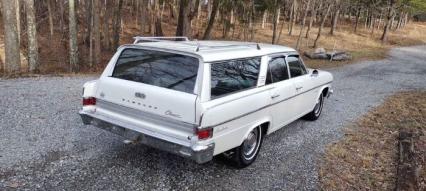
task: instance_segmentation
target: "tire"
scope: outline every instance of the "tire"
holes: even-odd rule
[[[262,126],[257,126],[259,127],[254,128],[248,135],[247,137],[240,146],[235,148],[228,152],[224,153],[225,157],[232,160],[232,165],[239,169],[244,168],[252,164],[256,159],[258,155],[263,139]]]
[[[317,120],[320,116],[322,112],[324,102],[324,98],[323,94],[321,94],[318,99],[316,104],[314,108],[311,112],[304,116],[304,119],[308,120],[313,121]]]

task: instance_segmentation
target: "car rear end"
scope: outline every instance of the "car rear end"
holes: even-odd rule
[[[211,137],[211,131],[199,129],[198,125],[197,104],[202,76],[203,65],[200,58],[195,55],[158,49],[148,48],[141,46],[126,46],[119,49],[99,79],[95,81],[88,82],[84,85],[83,98],[83,105],[80,114],[84,122],[123,136],[128,140],[138,142],[185,157],[190,158],[199,163],[203,163],[211,160],[213,156],[214,144],[206,140]]]

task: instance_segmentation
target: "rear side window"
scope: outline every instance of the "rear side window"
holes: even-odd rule
[[[290,56],[286,58],[289,66],[290,72],[291,77],[294,78],[300,76],[301,76],[307,73],[307,72],[304,66],[299,58],[294,56]]]
[[[254,87],[257,85],[258,78],[260,66],[260,58],[250,58],[246,59],[232,60],[211,64],[211,98],[213,99],[218,97]]]
[[[198,72],[199,62],[197,58],[184,55],[158,51],[138,49],[125,49],[121,54],[115,66],[112,76],[113,77],[126,80],[133,81],[156,86],[171,89],[188,93],[193,93]]]
[[[283,81],[289,79],[289,73],[288,75],[287,65],[284,57],[276,57],[271,60],[268,65],[267,77],[266,78],[266,84],[269,84],[278,82]]]

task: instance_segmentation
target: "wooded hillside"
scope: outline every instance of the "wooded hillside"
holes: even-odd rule
[[[300,50],[303,47],[320,47],[324,35],[333,36],[340,30],[350,31],[355,34],[361,33],[385,43],[389,41],[389,34],[399,30],[403,30],[416,14],[426,10],[426,0],[101,0],[1,0],[2,26],[0,30],[4,34],[0,39],[0,44],[4,44],[4,55],[0,54],[1,58],[0,71],[7,76],[12,76],[24,73],[42,73],[96,71],[104,67],[107,61],[120,44],[132,42],[131,36],[187,36],[192,39],[220,39],[250,41],[262,41],[275,44],[282,44],[283,39],[295,38],[295,44],[285,44]],[[272,34],[265,36],[265,31]]]

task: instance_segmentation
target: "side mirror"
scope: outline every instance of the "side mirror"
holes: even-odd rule
[[[317,77],[319,73],[318,70],[314,69],[312,72],[311,77]]]

